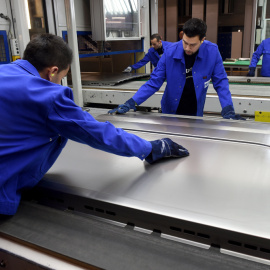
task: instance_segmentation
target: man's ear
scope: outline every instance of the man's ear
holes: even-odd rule
[[[49,80],[52,81],[52,77],[54,77],[58,72],[59,68],[56,66],[52,66],[54,67],[50,67],[49,70],[49,75],[48,73],[49,77]]]
[[[204,41],[206,37],[204,37],[201,41],[202,44],[203,42]]]
[[[39,73],[41,77],[41,78],[45,79],[49,81],[52,81],[52,78],[57,74],[58,70],[59,70],[57,66],[54,66],[46,68],[39,72]]]

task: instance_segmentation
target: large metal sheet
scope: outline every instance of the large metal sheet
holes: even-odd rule
[[[242,253],[270,260],[270,232],[269,228],[270,220],[270,199],[268,195],[270,187],[270,135],[270,125],[248,121],[221,120],[214,117],[203,118],[197,117],[177,117],[168,115],[143,113],[130,113],[121,116],[100,115],[96,117],[100,121],[108,121],[149,141],[168,137],[187,148],[191,154],[188,158],[164,160],[153,165],[143,162],[137,158],[126,158],[107,153],[70,141],[59,158],[51,169],[44,177],[34,192],[38,201],[62,209],[67,209],[100,216],[151,230],[158,231],[165,237],[172,235],[209,245],[218,245],[223,249]]]
[[[233,121],[231,125],[227,122],[212,129],[207,124],[198,128],[190,122],[189,132],[194,135],[186,133],[187,120],[185,125],[177,125],[178,135],[174,132],[170,135],[171,124],[165,132],[167,120],[156,120],[155,126],[159,124],[160,131],[150,132],[132,132],[148,140],[154,140],[166,136],[187,148],[191,152],[188,158],[168,160],[154,165],[150,165],[135,158],[120,157],[93,149],[86,146],[70,141],[60,157],[44,178],[43,183],[49,181],[73,188],[80,188],[80,196],[92,198],[142,210],[163,215],[221,228],[270,239],[270,197],[268,193],[270,186],[270,168],[269,127],[265,125],[265,130],[258,129],[258,143],[255,142],[256,124],[249,128],[244,128],[242,122],[238,125]],[[201,136],[201,132],[207,136]],[[183,121],[178,119],[179,123]]]

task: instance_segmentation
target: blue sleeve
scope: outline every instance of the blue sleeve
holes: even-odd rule
[[[217,49],[215,65],[213,70],[212,79],[213,85],[218,95],[220,102],[222,108],[223,108],[229,105],[233,106],[232,98],[231,97],[231,93],[229,89],[229,84],[227,76],[222,60],[221,56],[218,50]]]
[[[149,51],[144,57],[143,59],[142,59],[138,62],[131,66],[133,70],[134,69],[135,70],[140,68],[148,63],[150,60]]]
[[[157,66],[151,74],[150,79],[145,84],[141,86],[134,96],[132,97],[137,104],[139,105],[149,98],[151,96],[160,89],[166,78],[166,58],[165,54],[163,54]]]
[[[129,157],[135,156],[143,160],[152,150],[151,143],[133,134],[128,133],[121,129],[114,126],[108,122],[99,122],[92,117],[89,113],[84,111],[73,102],[72,91],[67,88],[64,94],[58,95],[53,104],[48,116],[47,124],[50,129],[62,136],[80,143],[86,144],[94,148],[118,155]]]
[[[254,69],[257,65],[258,61],[259,61],[262,54],[263,54],[264,46],[264,40],[258,47],[256,51],[253,54],[251,62],[249,67],[254,67]]]

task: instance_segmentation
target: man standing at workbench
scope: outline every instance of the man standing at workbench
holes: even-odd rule
[[[131,109],[137,110],[135,105],[139,105],[159,90],[165,80],[167,80],[167,85],[162,98],[161,103],[162,113],[198,116],[203,116],[203,111],[205,103],[207,90],[211,79],[219,98],[222,108],[221,115],[227,119],[244,119],[235,114],[227,77],[217,45],[205,40],[207,26],[201,19],[193,18],[184,23],[182,40],[173,44],[166,49],[157,66],[151,75],[150,80],[140,87],[136,94],[124,104],[119,105],[117,108],[109,111],[110,114],[117,113],[125,113]]]
[[[260,59],[260,58],[263,54],[261,73],[261,76],[268,77],[270,77],[270,38],[266,38],[268,39],[263,40],[256,50],[253,54],[251,62],[249,67],[249,71],[247,75],[249,77],[254,77],[257,64]]]
[[[165,41],[162,40],[160,35],[158,34],[152,34],[150,38],[151,43],[151,47],[148,51],[148,52],[144,57],[143,59],[133,65],[127,67],[123,72],[130,73],[128,72],[132,72],[132,70],[136,70],[147,64],[150,60],[154,67],[156,67],[163,53],[166,51],[167,47],[171,45],[173,43]]]

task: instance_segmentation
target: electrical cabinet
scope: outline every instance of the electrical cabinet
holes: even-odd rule
[[[90,7],[91,21],[92,35],[93,39],[97,41],[120,40],[135,40],[141,38],[140,19],[140,0],[127,0],[129,1],[121,0],[90,0]]]
[[[0,31],[0,64],[3,64],[10,63],[9,47],[8,44],[7,38],[6,31]]]

